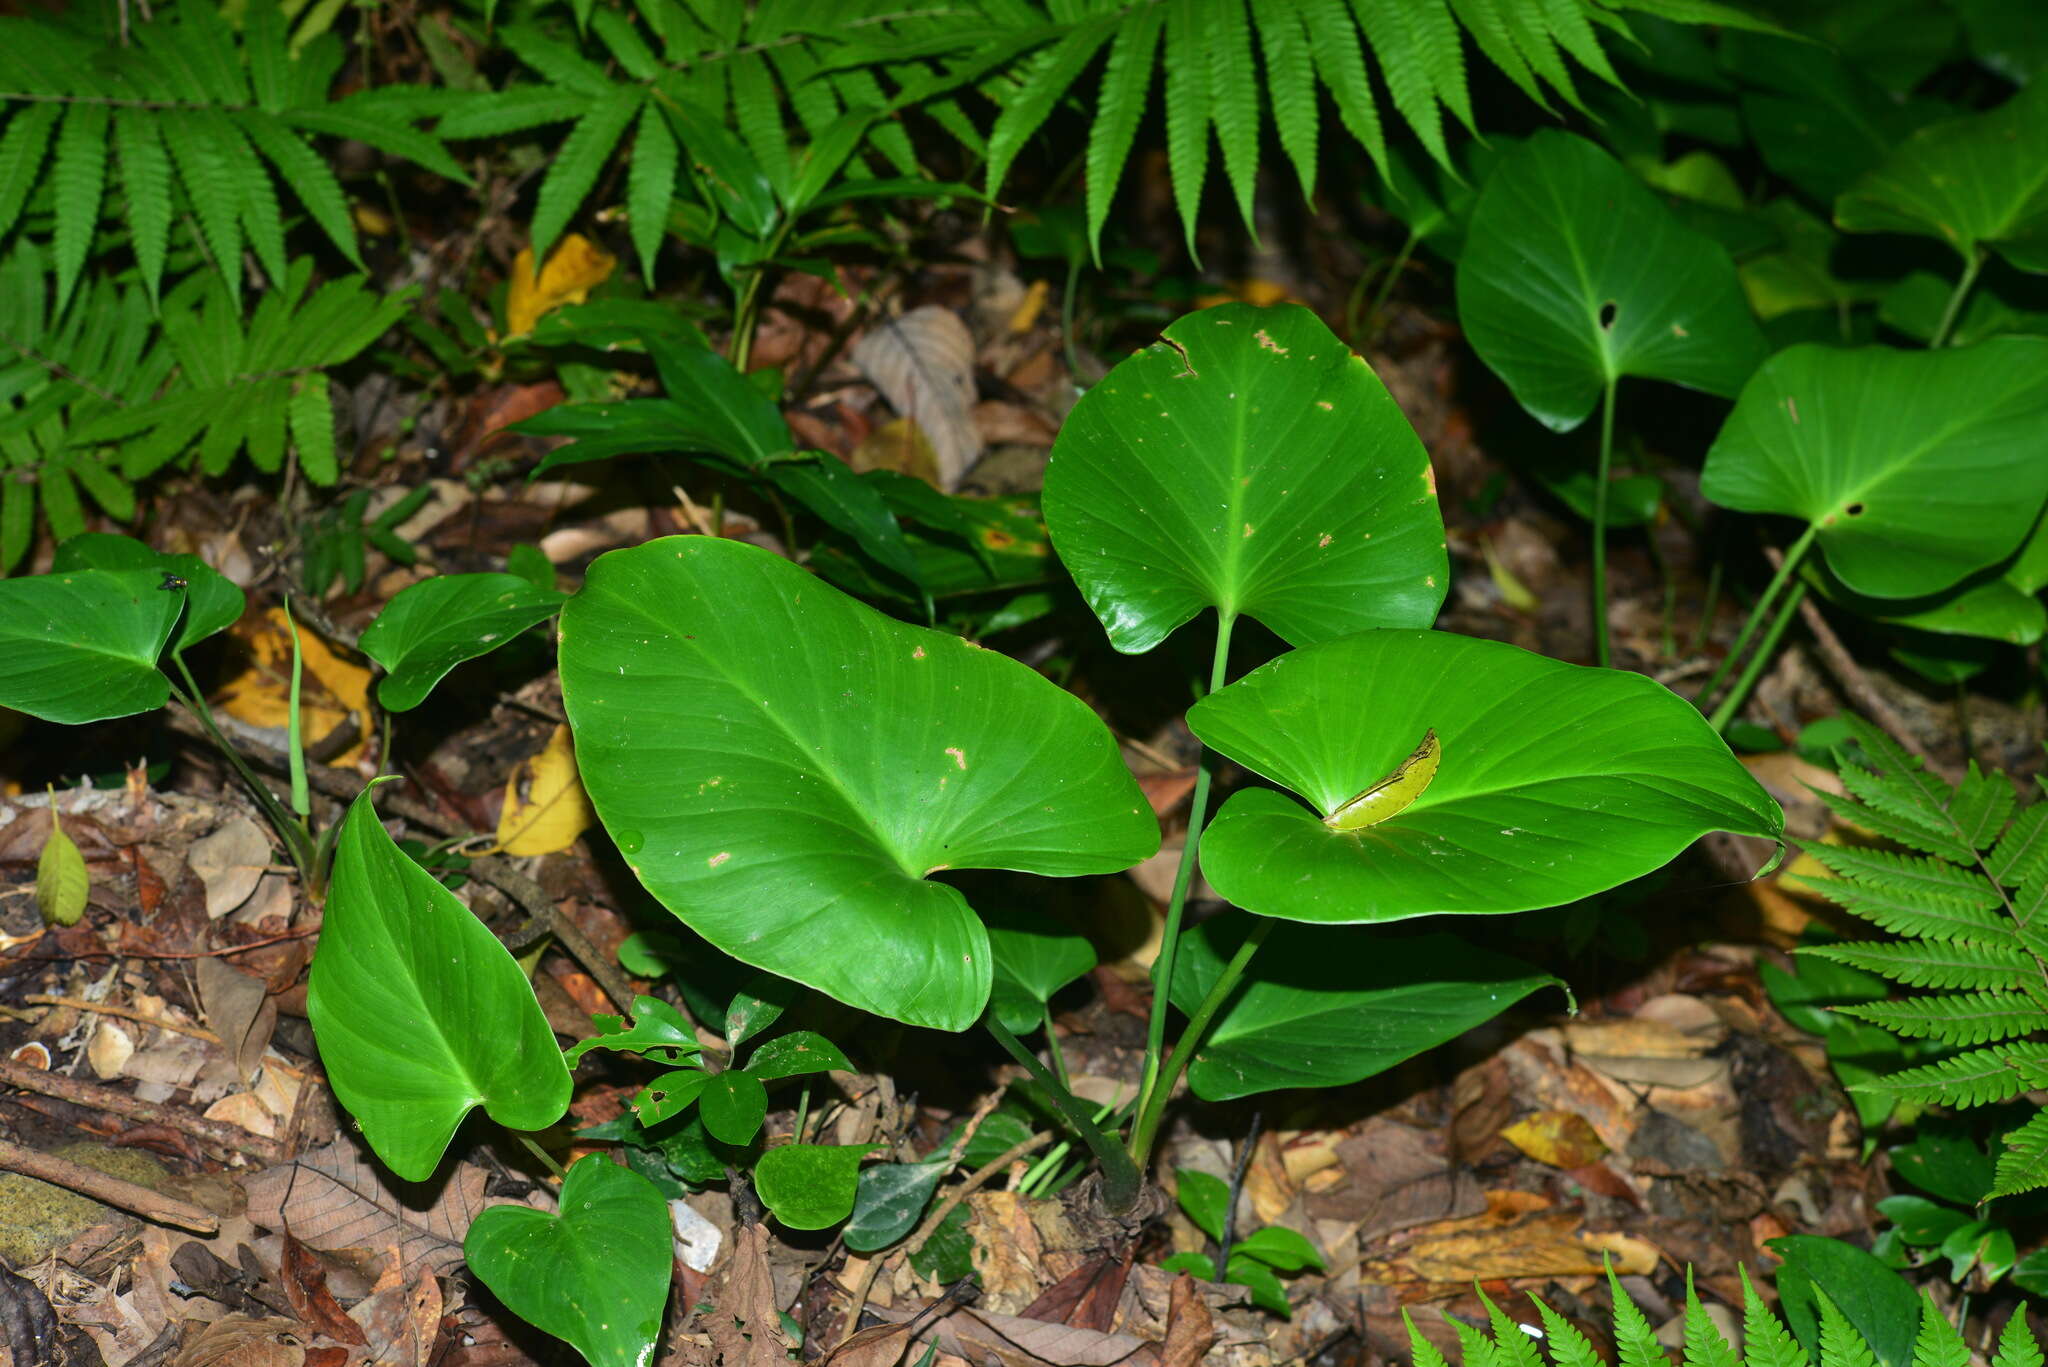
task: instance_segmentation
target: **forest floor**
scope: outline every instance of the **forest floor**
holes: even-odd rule
[[[906,1159],[955,1143],[973,1187],[932,1233],[930,1255],[851,1255],[835,1237],[779,1233],[720,1188],[691,1196],[661,1363],[713,1362],[703,1308],[770,1293],[800,1331],[804,1359],[883,1367],[938,1345],[938,1361],[1088,1367],[1406,1360],[1402,1310],[1447,1344],[1436,1309],[1483,1320],[1475,1282],[1497,1299],[1533,1290],[1603,1343],[1606,1262],[1668,1338],[1691,1273],[1717,1317],[1740,1303],[1739,1270],[1769,1271],[1769,1239],[1811,1233],[1868,1244],[1890,1179],[1813,1039],[1775,1010],[1759,977],[1826,908],[1797,890],[1798,844],[1825,837],[1830,816],[1808,787],[1834,781],[1793,746],[1803,726],[1847,706],[1880,706],[1945,769],[1972,755],[2024,775],[2041,767],[2038,723],[1990,698],[1931,697],[1851,657],[1831,635],[1799,635],[1762,680],[1749,711],[1752,771],[1786,807],[1795,847],[1779,874],[1749,882],[1770,851],[1706,841],[1662,874],[1573,912],[1504,920],[1500,942],[1573,984],[1576,1015],[1556,991],[1378,1079],[1326,1095],[1273,1094],[1174,1121],[1158,1171],[1201,1170],[1237,1185],[1240,1229],[1284,1224],[1323,1249],[1328,1268],[1288,1278],[1289,1319],[1157,1266],[1204,1238],[1178,1209],[1133,1234],[1014,1190],[1047,1144],[1006,1093],[1017,1072],[979,1040],[876,1030],[824,1011],[867,1074],[833,1074],[821,1125],[841,1143],[880,1142]],[[32,725],[7,741],[0,830],[0,1120],[12,1144],[117,1179],[92,1200],[12,1171],[0,1186],[1,1325],[19,1364],[490,1367],[573,1359],[503,1311],[460,1265],[461,1232],[486,1202],[547,1199],[528,1159],[461,1135],[441,1181],[404,1185],[375,1167],[326,1088],[306,1015],[306,976],[322,919],[242,790],[187,718],[69,732]],[[316,758],[316,820],[326,824],[381,765],[407,776],[380,804],[400,834],[476,854],[515,809],[561,795],[548,747],[565,720],[547,651],[468,667],[423,711],[401,718],[391,761],[354,636],[396,592],[431,572],[496,569],[514,544],[537,544],[570,588],[601,551],[708,526],[709,476],[622,465],[601,479],[526,482],[541,441],[501,430],[562,398],[552,379],[487,381],[462,392],[375,376],[354,389],[354,474],[373,515],[414,489],[430,492],[395,529],[418,563],[367,550],[361,588],[331,595],[306,642],[305,734]],[[796,276],[774,296],[753,360],[806,379],[789,416],[801,439],[857,464],[917,470],[940,439],[979,453],[963,492],[1029,495],[1074,393],[1172,312],[1138,308],[1139,289],[1091,281],[1072,346],[1060,331],[1059,278],[971,228],[934,259],[830,287]],[[1591,657],[1585,527],[1526,474],[1529,460],[1566,445],[1520,416],[1433,306],[1446,282],[1418,258],[1377,321],[1321,279],[1353,280],[1367,263],[1341,245],[1297,259],[1252,259],[1230,297],[1304,302],[1351,335],[1425,439],[1448,529],[1454,581],[1441,627],[1584,663]],[[1127,1097],[1139,1074],[1151,959],[1196,769],[1173,689],[1097,690],[1081,644],[1045,637],[1014,649],[1029,661],[1080,658],[1068,682],[1108,716],[1167,833],[1163,851],[1127,876],[1077,883],[1067,910],[1097,937],[1102,967],[1057,1004],[1059,1043],[1084,1098]],[[1718,534],[1688,470],[1701,439],[1677,404],[1669,451],[1629,455],[1668,487],[1654,523],[1614,536],[1615,660],[1689,694],[1726,652],[1760,553]],[[216,703],[258,769],[279,773],[289,658],[278,603],[308,534],[269,487],[198,482],[159,489],[145,534],[166,549],[197,551],[248,591],[252,608],[212,661]],[[619,856],[596,826],[554,854],[477,857],[458,893],[495,929],[519,925],[534,886],[573,930],[538,956],[534,985],[561,1038],[588,1037],[591,1013],[623,1011],[617,952],[649,920]],[[912,435],[855,353],[880,316],[941,309],[963,326],[930,343],[924,364],[965,369],[980,397],[966,431]],[[93,875],[89,910],[77,925],[45,930],[30,893],[54,803]],[[596,1056],[578,1073],[577,1126],[615,1119],[632,1089]],[[723,530],[779,547],[771,519],[737,502]],[[966,1266],[979,1287],[921,1318]],[[781,1346],[756,1341],[746,1367],[788,1361]]]

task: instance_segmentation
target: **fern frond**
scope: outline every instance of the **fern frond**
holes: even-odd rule
[[[1442,127],[1441,110],[1448,107],[1469,129],[1473,124],[1458,28],[1444,0],[1352,0],[1357,19],[1374,54],[1395,106],[1439,165],[1451,165]]]
[[[1913,1350],[1913,1367],[1969,1367],[1970,1353],[1957,1330],[1934,1303],[1931,1296],[1923,1290],[1921,1298],[1920,1319]]]
[[[758,53],[747,53],[737,57],[729,68],[734,124],[781,200],[788,203],[793,174],[791,150],[777,88],[765,59]]]
[[[991,197],[997,192],[1019,152],[1050,114],[1054,106],[1120,27],[1120,16],[1109,16],[1075,27],[1056,44],[1029,57],[1016,92],[1006,101],[988,136],[987,188]]]
[[[1157,7],[1147,7],[1118,28],[1105,65],[1094,123],[1090,131],[1085,164],[1085,192],[1089,242],[1099,264],[1099,236],[1147,101],[1164,15]]]
[[[1692,1269],[1687,1267],[1686,1296],[1683,1317],[1683,1367],[1740,1367],[1739,1356],[1704,1309],[1697,1296],[1693,1280]]]
[[[1815,788],[1810,790],[1843,822],[1910,848],[1954,862],[1969,862],[1975,858],[1976,849],[1957,837],[1951,824],[1941,814],[1930,814],[1911,806],[1903,811]],[[1845,768],[1842,774],[1846,785],[1852,771]]]
[[[1975,1107],[2009,1099],[2033,1085],[2014,1057],[2021,1045],[1972,1050],[1932,1064],[1912,1067],[1855,1085],[1852,1090],[1888,1095],[1920,1104]]]
[[[1267,93],[1270,100],[1278,139],[1296,172],[1305,198],[1314,197],[1320,128],[1317,87],[1313,60],[1299,14],[1289,0],[1251,0],[1251,12],[1259,33]]]
[[[585,197],[589,194],[606,162],[646,98],[640,87],[626,86],[613,89],[601,96],[572,128],[539,191],[531,231],[535,259],[543,259]]]
[[[1532,1293],[1530,1298],[1535,1305],[1542,1323],[1552,1360],[1557,1367],[1604,1367],[1603,1361],[1584,1334]]]
[[[1207,168],[1210,124],[1212,112],[1209,68],[1204,47],[1206,10],[1199,0],[1168,0],[1166,11],[1165,50],[1165,117],[1169,179],[1178,211],[1182,217],[1189,253],[1196,256],[1194,234]]]
[[[170,161],[160,139],[157,121],[143,110],[124,108],[115,113],[114,129],[133,249],[150,299],[156,300],[167,257],[170,223],[173,210]]]
[[[1879,974],[1893,982],[1912,987],[1983,990],[2016,990],[2026,975],[2038,973],[2038,965],[2029,954],[2011,946],[1962,942],[1901,940],[1888,942],[1804,946],[1796,954],[1825,959]]]
[[[109,111],[103,104],[77,103],[69,106],[57,136],[52,171],[55,205],[54,253],[57,283],[57,306],[61,309],[68,300],[85,261],[99,213],[108,156]]]
[[[1610,1263],[1607,1268],[1606,1277],[1614,1312],[1615,1341],[1620,1367],[1671,1367],[1656,1339],[1654,1329],[1623,1288]]]
[[[2013,1195],[2048,1187],[2048,1111],[2042,1111],[2027,1122],[2004,1136],[2003,1149],[1998,1158],[1994,1185],[1990,1195],[1994,1197]]]
[[[1522,1327],[1496,1305],[1481,1287],[1476,1289],[1488,1317],[1498,1363],[1502,1367],[1545,1367],[1540,1354],[1536,1350],[1533,1343]]]
[[[1824,1291],[1815,1286],[1813,1293],[1818,1312],[1819,1328],[1818,1333],[1821,1361],[1829,1367],[1878,1367],[1875,1355],[1866,1339],[1851,1324]]]
[[[1751,1283],[1746,1265],[1738,1264],[1743,1290],[1743,1324],[1744,1358],[1746,1367],[1810,1367],[1807,1353],[1767,1305]]]
[[[1210,0],[1207,44],[1211,114],[1221,152],[1225,177],[1234,191],[1241,217],[1255,241],[1257,236],[1252,204],[1256,188],[1262,95],[1253,63],[1251,37],[1244,0]]]
[[[1996,1350],[1991,1358],[1991,1367],[2043,1367],[2043,1353],[2028,1324],[2024,1301],[2011,1315],[2002,1329]]]
[[[1972,760],[1949,808],[1949,815],[1961,837],[1975,848],[1985,848],[1994,844],[2014,809],[2016,798],[2010,782],[2001,774],[1982,774]]]
[[[1829,870],[1865,889],[1904,898],[1929,896],[1952,899],[1972,906],[1993,907],[2004,902],[1998,890],[1980,873],[1944,861],[1883,850],[1834,845],[1816,844],[1808,851]]]
[[[1421,1335],[1404,1305],[1401,1310],[1402,1321],[1408,1333],[1412,1363],[1412,1367],[1448,1367],[1446,1360],[1430,1341]]]
[[[2043,880],[2048,874],[2048,801],[2024,808],[2002,834],[1987,857],[1986,866],[1992,877],[2009,888]]]
[[[56,104],[31,104],[9,118],[4,135],[0,135],[0,235],[4,235],[14,224],[39,179],[40,169],[62,107]]]
[[[227,281],[230,294],[240,293],[242,236],[236,189],[228,156],[212,142],[212,128],[198,110],[176,109],[165,112],[162,130],[199,225],[201,235],[216,268]]]
[[[1933,1039],[1956,1046],[1971,1046],[2021,1037],[2043,1026],[2044,1014],[2031,998],[2022,993],[1989,991],[1947,994],[1892,1002],[1840,1006],[1835,1009],[1905,1037]]]
[[[1462,1352],[1463,1367],[1507,1367],[1502,1361],[1496,1346],[1490,1337],[1453,1316],[1444,1315],[1459,1341]]]

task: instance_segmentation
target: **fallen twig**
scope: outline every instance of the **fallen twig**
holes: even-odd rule
[[[223,1148],[234,1149],[275,1164],[286,1154],[278,1143],[233,1125],[199,1116],[180,1108],[143,1101],[128,1093],[0,1058],[0,1082],[17,1089],[52,1097],[144,1124],[161,1124]]]
[[[5,1141],[0,1141],[0,1169],[26,1175],[67,1189],[155,1222],[211,1236],[219,1231],[219,1219],[211,1212],[84,1166]]]

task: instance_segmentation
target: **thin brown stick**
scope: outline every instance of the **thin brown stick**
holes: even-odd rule
[[[1885,731],[1906,750],[1945,776],[1945,766],[1939,765],[1910,730],[1899,712],[1879,693],[1824,617],[1814,596],[1810,593],[1800,602],[1800,615],[1812,635],[1819,655],[1853,706]],[[1767,546],[1764,551],[1774,570],[1782,567],[1784,555],[1778,548]]]
[[[285,1156],[278,1143],[224,1122],[211,1120],[177,1107],[143,1101],[125,1092],[0,1058],[0,1083],[24,1091],[52,1097],[143,1124],[165,1125],[222,1148],[235,1149],[274,1164]]]
[[[1019,1142],[978,1169],[948,1195],[900,1247],[900,1254],[906,1257],[921,1249],[958,1205],[1018,1160],[1044,1146],[1053,1136],[1052,1131],[1040,1131]],[[881,1264],[895,1254],[883,1254],[868,1261],[853,1292],[846,1322],[848,1338],[859,1329],[859,1321]]]
[[[163,1195],[148,1188],[100,1173],[93,1169],[0,1140],[0,1169],[25,1175],[77,1192],[105,1204],[123,1209],[155,1223],[166,1224],[209,1236],[219,1231],[219,1219],[209,1211]]]
[[[23,999],[27,1004],[69,1008],[87,1013],[119,1018],[181,1034],[216,1044],[223,1042],[218,1034],[204,1027],[154,1016],[133,1008],[68,996],[45,994],[30,994]]]

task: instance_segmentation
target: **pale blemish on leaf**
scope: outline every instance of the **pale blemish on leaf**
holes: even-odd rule
[[[967,768],[964,750],[957,747],[947,747],[943,752],[952,758],[958,768],[963,771]]]
[[[1674,322],[1671,329],[1674,336],[1678,338],[1688,338],[1690,334],[1682,325]]]
[[[1325,411],[1334,411],[1334,405],[1328,401],[1316,401],[1316,406]]]
[[[1441,760],[1441,746],[1432,727],[1416,749],[1387,775],[1337,807],[1324,818],[1324,823],[1335,831],[1354,831],[1378,824],[1404,810],[1417,800],[1432,782]]]
[[[1278,344],[1265,329],[1260,329],[1255,333],[1255,337],[1260,346],[1279,355],[1288,355],[1289,349]]]
[[[731,858],[731,851],[722,851],[707,859],[707,867],[715,869]]]
[[[1247,539],[1251,537],[1254,531],[1252,524],[1247,523],[1243,525],[1242,536]]]
[[[1787,396],[1785,403],[1790,419],[1795,426],[1800,424],[1795,398]]]
[[[1319,536],[1317,544],[1319,548],[1326,548],[1332,544],[1333,538],[1330,534],[1324,533]]]
[[[918,646],[914,650],[912,659],[917,660],[921,660],[926,658],[926,653],[922,646]]]

